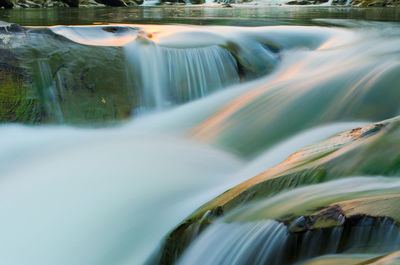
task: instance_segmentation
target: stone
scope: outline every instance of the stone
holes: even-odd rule
[[[277,216],[266,215],[262,208],[250,215],[244,214],[245,210],[237,211],[238,207],[267,198],[282,191],[305,185],[324,182],[334,179],[358,175],[377,175],[398,176],[400,172],[400,150],[396,147],[400,146],[400,116],[391,119],[352,129],[334,136],[324,141],[306,147],[293,154],[280,164],[250,179],[227,191],[204,205],[184,221],[179,233],[173,231],[168,235],[165,245],[169,250],[162,255],[165,263],[170,264],[179,256],[184,247],[180,244],[178,252],[174,248],[186,235],[184,227],[188,228],[194,227],[206,212],[218,209],[218,216],[223,216],[235,210],[235,215],[230,217],[227,221],[250,221],[268,219],[272,218],[288,224],[294,232],[332,227],[343,225],[346,220],[350,221],[361,216],[382,216],[389,217],[398,222],[400,221],[400,212],[396,207],[400,202],[400,190],[389,193],[368,194],[355,199],[350,196],[335,200],[328,204],[316,201],[312,206],[292,212],[284,212]]]

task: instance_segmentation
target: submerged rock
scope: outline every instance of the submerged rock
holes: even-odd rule
[[[400,174],[400,151],[398,147],[400,143],[400,116],[395,118],[357,128],[341,133],[326,140],[306,147],[293,154],[280,164],[252,178],[233,188],[206,204],[190,216],[175,230],[168,235],[164,246],[161,263],[172,264],[195,237],[207,226],[218,217],[234,212],[234,215],[228,218],[229,222],[237,222],[273,219],[287,223],[292,232],[297,232],[339,226],[364,216],[379,217],[389,217],[393,220],[400,221],[400,212],[397,207],[400,202],[400,189],[379,190],[361,193],[354,193],[350,191],[345,195],[337,190],[340,195],[335,195],[335,188],[329,200],[315,200],[315,203],[287,210],[278,207],[277,215],[272,215],[270,210],[265,210],[251,203],[271,197],[280,192],[309,184],[325,182],[334,179],[360,175],[377,175],[396,176]]]

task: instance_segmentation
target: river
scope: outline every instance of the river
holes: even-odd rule
[[[103,265],[143,264],[157,253],[166,235],[195,210],[228,189],[278,164],[297,150],[341,132],[399,115],[400,83],[400,9],[362,9],[343,7],[268,7],[247,6],[230,8],[189,6],[174,7],[0,10],[0,20],[27,26],[28,31],[7,43],[24,69],[32,76],[32,87],[41,93],[42,113],[47,113],[34,125],[4,122],[0,128],[0,263],[6,265]],[[179,264],[284,264],[269,255],[277,249],[272,248],[260,257],[245,249],[263,233],[275,248],[289,237],[285,226],[269,219],[267,222],[240,226],[217,223],[204,233],[183,257]],[[381,189],[399,186],[395,180],[391,186],[379,177],[360,178],[312,186],[279,195],[275,200],[292,205],[308,194],[323,196],[341,189],[342,193],[350,192],[357,186],[360,190]],[[394,247],[378,252],[386,253],[400,247],[397,236]],[[249,263],[246,255],[255,255],[255,263]],[[317,251],[304,257],[311,258],[322,254]],[[380,229],[386,231],[394,224],[390,223]]]

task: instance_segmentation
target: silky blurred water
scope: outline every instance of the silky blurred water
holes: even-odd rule
[[[144,32],[158,32],[160,38],[147,39],[147,54],[137,42],[137,25],[127,25],[128,33],[114,39],[96,27],[56,27],[52,31],[84,45],[109,45],[117,40],[118,44],[131,66],[144,65],[137,72],[148,97],[146,102],[158,110],[145,112],[117,125],[94,128],[80,128],[64,125],[41,125],[31,126],[4,124],[0,125],[0,263],[8,265],[60,265],[143,264],[159,245],[165,235],[198,207],[235,185],[275,165],[300,148],[338,133],[371,122],[399,115],[400,31],[392,23],[346,20],[350,18],[398,21],[398,10],[387,9],[307,8],[284,7],[276,9],[252,7],[231,9],[190,7],[178,8],[154,8],[118,9],[102,8],[96,9],[0,10],[0,19],[32,26],[36,25],[114,23],[171,23],[257,25],[286,25],[248,28],[234,27],[184,27],[176,32],[161,26],[142,27]],[[304,203],[315,188],[316,197],[331,192],[336,196],[355,190],[395,187],[399,184],[362,178],[296,191],[275,197],[278,206],[268,208],[272,218],[281,212],[283,206]],[[251,66],[271,61],[271,69],[251,80],[239,80],[230,49],[232,44]],[[164,94],[166,87],[190,89],[202,95],[188,98],[183,105],[177,106]],[[44,87],[52,87],[46,63],[38,62]],[[285,233],[277,223],[255,224],[263,233],[271,228]],[[52,95],[49,108],[59,111],[57,97]],[[194,64],[203,75],[190,72],[188,67]],[[201,94],[214,85],[218,90]],[[273,198],[259,207],[274,203]],[[193,264],[189,257],[183,264]],[[332,20],[328,18],[348,18],[344,20]],[[236,235],[246,234],[246,228]],[[340,194],[335,192],[344,186]],[[203,264],[201,259],[195,264]]]

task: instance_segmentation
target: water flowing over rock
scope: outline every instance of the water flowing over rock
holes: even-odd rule
[[[160,31],[149,26],[116,26],[74,27],[58,26],[49,28],[22,28],[18,31],[8,31],[2,34],[2,49],[14,56],[14,67],[19,67],[26,78],[20,82],[30,96],[29,100],[37,101],[35,118],[22,116],[15,121],[51,123],[83,123],[87,121],[95,123],[112,122],[128,118],[133,113],[138,113],[147,110],[159,110],[200,98],[233,84],[250,80],[271,73],[279,62],[280,48],[274,38],[281,39],[279,31],[274,29],[272,39],[262,30],[257,35],[244,29],[236,29],[229,35],[218,29],[207,32],[199,32],[197,28],[183,27],[166,27]],[[292,42],[281,42],[282,48],[288,48],[310,46],[308,42]],[[202,37],[202,41],[177,41],[188,37],[193,38]],[[14,121],[12,118],[7,119],[3,121]],[[239,35],[246,35],[238,40]],[[325,37],[319,36],[321,42]],[[304,32],[305,37],[310,33]],[[16,116],[12,113],[7,115]]]
[[[316,189],[316,197],[313,198],[311,190],[313,186],[298,190],[302,195],[293,195],[289,192],[283,201],[292,208],[287,209],[281,205],[270,205],[259,208],[255,202],[263,199],[271,203],[277,201],[287,193],[279,195],[280,192],[300,186],[327,181],[333,179],[366,174],[371,175],[384,174],[390,176],[398,175],[400,171],[398,159],[400,155],[395,140],[399,134],[399,117],[385,121],[353,129],[332,137],[324,141],[306,147],[293,154],[280,164],[254,177],[227,191],[203,206],[188,218],[167,237],[164,251],[160,263],[172,263],[184,250],[203,230],[221,216],[232,213],[227,219],[231,222],[242,222],[272,219],[287,223],[291,232],[296,232],[327,228],[334,226],[342,226],[349,219],[359,216],[366,216],[389,217],[393,220],[400,221],[400,213],[397,209],[399,190],[389,183],[381,188],[368,182],[375,183],[375,178],[365,179],[343,180],[346,184],[336,183],[336,188],[326,182],[326,190]],[[303,198],[308,202],[303,205],[310,208],[303,209],[301,205],[303,201],[298,198]],[[343,195],[347,192],[354,195]],[[329,198],[324,202],[323,197]],[[361,182],[366,186],[364,190]],[[289,198],[293,198],[292,204]],[[316,204],[311,203],[315,199]],[[372,189],[369,193],[365,191]],[[383,157],[384,152],[387,156]]]
[[[213,46],[201,48],[189,48],[183,49],[159,47],[152,43],[148,43],[142,44],[136,42],[125,47],[128,61],[133,69],[133,75],[137,77],[138,86],[143,90],[142,107],[160,109],[165,108],[166,106],[189,101],[203,97],[214,91],[239,82],[239,78],[238,67],[235,59],[230,52],[218,46]]]
[[[311,230],[304,233],[291,233],[286,226],[278,222],[269,220],[257,222],[233,223],[216,223],[206,230],[188,249],[177,264],[181,265],[192,264],[230,264],[234,265],[283,264],[295,264],[313,257],[334,253],[350,252],[362,253],[371,251],[373,256],[379,250],[384,251],[397,250],[400,246],[400,230],[392,220],[374,220],[366,218],[359,220],[353,220],[351,224],[327,230]]]
[[[219,147],[233,149],[245,156],[250,157],[257,155],[262,149],[271,147],[271,144],[291,136],[297,132],[315,126],[327,123],[348,120],[364,120],[377,121],[390,118],[399,114],[399,107],[397,101],[400,92],[394,84],[399,83],[400,70],[399,59],[400,38],[391,35],[390,30],[385,31],[383,26],[381,33],[365,31],[360,32],[360,35],[347,32],[338,33],[337,38],[332,38],[313,51],[307,50],[299,50],[282,54],[282,60],[278,69],[262,84],[257,89],[250,91],[243,97],[239,98],[191,131],[194,137],[200,140],[211,143]],[[377,41],[364,33],[376,36],[379,35],[388,41]],[[356,53],[363,49],[367,54]],[[352,49],[358,47],[356,51]]]
[[[256,27],[110,24],[106,25],[25,27],[0,22],[0,123],[0,263],[16,265],[87,265],[171,265],[238,264],[242,265],[397,264],[400,247],[400,133],[399,82],[400,34],[396,23],[328,19],[312,21],[311,17],[300,22],[314,26],[270,26]],[[116,14],[105,7],[98,12],[109,16]],[[191,8],[176,9],[176,12],[192,12]],[[159,12],[158,7],[141,10]],[[128,5],[117,1],[114,5]]]

